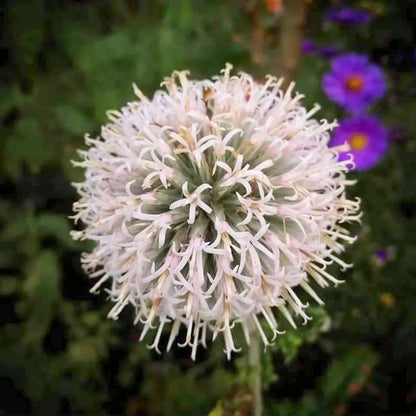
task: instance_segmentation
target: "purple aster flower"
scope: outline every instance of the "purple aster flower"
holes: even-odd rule
[[[341,55],[334,59],[331,66],[331,71],[323,76],[323,90],[330,99],[336,102],[344,108],[352,112],[361,111],[385,94],[386,88],[386,80],[382,70],[379,66],[371,63],[366,56],[354,53],[350,53]]]
[[[340,53],[340,50],[336,47],[329,45],[325,45],[327,46],[322,46],[317,48],[317,54],[325,58],[332,58],[336,56]]]
[[[311,54],[315,52],[316,50],[316,48],[314,42],[310,39],[304,39],[301,43],[301,51],[305,54]]]
[[[380,160],[384,154],[388,146],[388,131],[375,116],[363,115],[344,120],[340,124],[336,129],[333,137],[330,143],[332,147],[341,145],[348,143],[350,147],[350,151],[339,153],[339,161],[348,159],[350,154],[354,155],[355,170],[364,170],[370,168]]]
[[[390,246],[377,249],[373,254],[370,259],[372,263],[376,268],[380,268],[386,265],[386,263],[395,259],[396,257],[396,247],[391,245]]]
[[[388,259],[388,254],[386,249],[385,248],[381,248],[377,250],[376,249],[375,255],[380,262],[385,263]]]
[[[326,17],[330,21],[341,24],[352,24],[367,23],[372,19],[372,14],[365,10],[354,9],[349,7],[343,7],[339,8],[331,9],[327,12]]]

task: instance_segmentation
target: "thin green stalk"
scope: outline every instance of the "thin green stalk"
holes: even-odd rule
[[[279,75],[285,77],[286,81],[289,82],[295,78],[295,73],[299,65],[301,40],[303,36],[303,28],[306,18],[307,0],[291,0],[284,3],[284,9],[281,20],[280,35],[279,44],[280,42],[280,53],[278,57],[277,67],[279,68]]]
[[[263,409],[262,390],[261,375],[262,371],[261,360],[261,356],[262,352],[261,347],[261,341],[260,337],[259,332],[254,330],[250,335],[250,342],[248,356],[248,364],[250,371],[250,376],[253,398],[253,403],[252,412],[253,416],[261,416]]]

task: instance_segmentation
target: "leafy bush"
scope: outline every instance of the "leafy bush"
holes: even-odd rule
[[[4,314],[0,332],[1,384],[6,400],[3,404],[5,413],[64,414],[71,413],[94,414],[113,413],[161,415],[184,414],[236,415],[250,414],[252,396],[249,386],[252,375],[242,355],[226,363],[221,346],[215,343],[192,364],[186,351],[179,348],[161,356],[147,350],[145,344],[136,342],[139,332],[126,312],[117,323],[106,319],[109,305],[104,301],[105,295],[94,297],[88,293],[90,284],[78,265],[80,252],[89,248],[87,244],[75,243],[69,238],[71,206],[76,194],[69,183],[81,179],[81,172],[70,165],[87,132],[95,135],[105,120],[105,111],[133,99],[131,83],[136,82],[148,95],[157,88],[161,79],[175,69],[189,68],[195,78],[212,76],[227,62],[261,76],[266,72],[279,73],[280,30],[286,11],[271,13],[271,1],[220,1],[190,0],[139,2],[127,0],[64,0],[59,3],[45,0],[8,0],[5,5],[2,45],[7,62],[2,71],[6,84],[0,93],[0,112],[2,119],[0,181],[2,192],[0,203],[0,292]],[[384,69],[389,85],[388,95],[371,109],[390,130],[390,146],[384,158],[372,169],[351,175],[359,181],[355,191],[363,200],[364,217],[359,239],[347,256],[355,265],[343,286],[323,295],[326,307],[309,309],[315,320],[298,330],[288,329],[263,356],[262,377],[266,414],[405,414],[416,410],[415,302],[416,278],[416,117],[412,116],[416,108],[416,16],[412,1],[390,2],[386,0],[356,2],[356,6],[369,9],[373,16],[370,23],[346,27],[327,20],[324,14],[332,2],[315,0],[309,4],[304,32],[315,44],[365,54]],[[305,104],[322,103],[321,117],[342,119],[345,113],[324,95],[320,80],[331,64],[322,54],[302,54],[296,76],[298,89],[305,93]]]

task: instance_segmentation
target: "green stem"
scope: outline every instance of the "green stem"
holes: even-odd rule
[[[260,337],[258,331],[253,330],[250,335],[250,342],[248,356],[248,363],[250,371],[251,378],[253,399],[253,403],[252,412],[253,416],[261,416],[263,410],[262,393],[261,372],[262,368],[261,363],[261,342]]]
[[[253,0],[250,5],[251,7],[249,14],[251,18],[252,29],[251,30],[251,41],[250,48],[251,56],[253,63],[257,66],[261,66],[264,62],[264,40],[265,34],[262,19],[262,14],[264,7],[263,0]]]
[[[300,48],[302,37],[302,31],[306,18],[306,0],[291,0],[284,3],[284,11],[282,15],[280,31],[280,55],[278,63],[278,67],[280,71],[279,75],[284,76],[287,82],[288,82],[294,79],[296,71],[299,65],[300,55]]]

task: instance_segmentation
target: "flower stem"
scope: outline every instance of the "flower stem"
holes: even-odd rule
[[[253,330],[250,335],[250,342],[248,356],[248,365],[250,370],[251,378],[250,377],[253,397],[252,416],[261,416],[263,409],[262,394],[261,371],[261,342],[260,337],[258,331]]]
[[[252,28],[251,33],[251,38],[250,51],[252,60],[254,64],[259,65],[263,64],[264,58],[264,39],[265,35],[264,28],[262,20],[262,14],[264,7],[263,1],[253,0],[250,5],[251,9],[249,13],[251,20],[251,24]]]
[[[280,33],[280,62],[278,62],[278,68],[280,68],[280,75],[285,77],[287,81],[293,80],[299,64],[300,56],[300,48],[302,37],[302,31],[306,18],[306,0],[291,0],[284,3],[284,11],[282,15]]]

